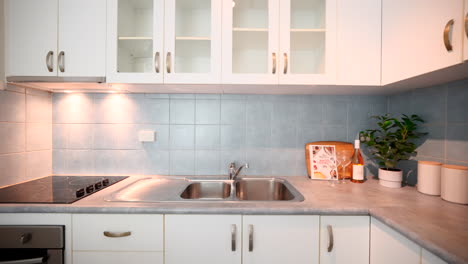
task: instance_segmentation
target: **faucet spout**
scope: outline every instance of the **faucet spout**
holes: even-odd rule
[[[229,179],[232,180],[236,180],[237,176],[239,175],[243,168],[249,168],[249,164],[247,163],[246,163],[242,165],[238,168],[236,168],[236,165],[233,161],[230,165],[229,170]]]

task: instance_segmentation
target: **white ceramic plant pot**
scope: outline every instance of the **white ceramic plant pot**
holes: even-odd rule
[[[402,176],[403,175],[402,170],[394,169],[396,170],[388,170],[380,168],[379,171],[379,184],[386,187],[393,188],[401,188]]]

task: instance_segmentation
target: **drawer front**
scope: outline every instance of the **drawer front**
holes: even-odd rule
[[[107,264],[126,264],[130,263],[147,264],[163,264],[163,253],[157,252],[73,252],[73,264],[88,264],[92,263]]]
[[[73,250],[94,251],[163,251],[163,215],[127,215],[109,214],[79,215],[73,215]]]

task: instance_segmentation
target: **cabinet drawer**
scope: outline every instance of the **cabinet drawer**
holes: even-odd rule
[[[147,264],[163,264],[163,252],[73,252],[73,264],[87,264],[91,263],[108,264],[126,264],[130,263]]]
[[[112,251],[163,251],[163,215],[127,215],[105,214],[97,214],[95,215],[73,215],[73,250]]]

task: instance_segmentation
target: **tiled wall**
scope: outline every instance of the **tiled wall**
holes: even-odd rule
[[[52,171],[52,98],[51,94],[39,91],[13,87],[7,87],[7,90],[0,91],[0,186],[11,184],[38,177],[50,175]]]
[[[429,134],[425,139],[421,141],[422,145],[418,149],[417,160],[431,160],[449,164],[455,164],[468,166],[468,79],[464,80],[427,88],[423,88],[400,94],[389,97],[389,111],[393,113],[414,113],[420,115],[426,122],[423,127],[424,131],[429,132]],[[413,170],[413,175],[409,176],[410,183],[415,183],[416,170],[417,164],[415,160],[401,163],[406,171]]]
[[[304,144],[311,141],[326,140],[352,141],[359,130],[369,127],[369,116],[386,113],[387,109],[387,96],[331,96],[303,95],[299,96],[279,95],[256,95],[130,94],[54,94],[53,99],[53,171],[58,174],[75,173],[98,173],[108,174],[117,173],[179,175],[212,175],[227,174],[228,165],[231,161],[248,162],[251,167],[244,172],[249,175],[306,175],[304,152]],[[156,130],[156,143],[139,143],[138,132],[142,130]]]

